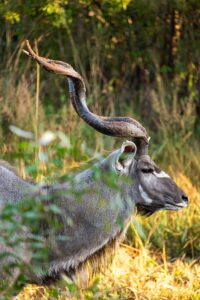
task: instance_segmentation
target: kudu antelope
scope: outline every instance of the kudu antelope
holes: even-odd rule
[[[56,236],[63,235],[67,238],[49,240],[48,229],[41,223],[41,232],[47,241],[49,256],[48,261],[42,267],[42,271],[30,279],[39,283],[57,279],[62,273],[73,279],[79,274],[83,279],[86,275],[85,268],[89,263],[91,268],[90,273],[97,272],[103,263],[105,255],[123,239],[132,215],[135,209],[141,214],[150,215],[159,210],[177,210],[187,206],[188,199],[184,192],[178,187],[172,179],[153,162],[148,154],[149,137],[144,127],[134,119],[127,117],[104,117],[96,115],[89,110],[86,103],[86,90],[83,78],[68,64],[61,61],[51,60],[37,55],[31,48],[27,40],[27,51],[23,51],[48,71],[59,75],[63,75],[67,77],[71,102],[78,115],[87,123],[96,130],[106,135],[128,139],[127,141],[123,142],[121,148],[114,151],[109,156],[98,163],[92,168],[86,170],[74,176],[73,181],[62,183],[56,183],[47,187],[41,187],[27,182],[18,177],[15,173],[6,166],[0,166],[0,197],[2,203],[12,202],[18,202],[39,193],[42,201],[44,193],[48,198],[48,203],[54,203],[62,210],[62,215],[53,217],[59,219],[60,229]],[[109,186],[103,176],[96,176],[97,170],[101,175],[114,174],[116,187]],[[81,195],[81,201],[77,201],[77,194]],[[69,189],[75,192],[69,194]]]

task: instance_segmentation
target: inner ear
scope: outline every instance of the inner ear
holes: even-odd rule
[[[124,152],[127,153],[134,153],[136,149],[135,146],[136,148],[135,144],[133,145],[125,145]]]
[[[118,170],[127,169],[130,165],[131,164],[133,159],[135,156],[137,151],[137,147],[136,146],[133,142],[129,141],[127,141],[123,143],[120,150],[120,153],[117,160],[117,168]]]

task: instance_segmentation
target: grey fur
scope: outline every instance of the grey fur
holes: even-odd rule
[[[52,235],[51,229],[45,224],[41,224],[41,230],[39,233],[45,238],[49,253],[49,259],[41,265],[41,271],[29,277],[30,281],[41,283],[52,281],[59,277],[63,273],[76,280],[78,272],[86,278],[85,267],[89,260],[90,264],[91,273],[96,272],[103,263],[102,257],[105,257],[106,248],[113,249],[125,235],[126,230],[136,206],[148,214],[161,209],[165,209],[167,203],[171,202],[171,209],[179,209],[178,203],[187,203],[181,198],[184,194],[175,184],[170,177],[162,178],[157,178],[153,173],[158,170],[156,166],[147,155],[138,159],[136,153],[136,147],[133,142],[128,142],[123,143],[121,149],[117,150],[112,153],[105,159],[96,164],[93,168],[86,170],[74,176],[73,180],[63,183],[59,183],[49,186],[48,188],[30,184],[23,180],[14,173],[0,165],[0,197],[1,205],[11,202],[13,203],[23,201],[27,198],[35,198],[39,196],[40,201],[46,201],[47,205],[52,203],[61,209],[62,215],[51,214],[53,218],[57,218],[61,226],[59,230]],[[23,244],[21,249],[18,249],[22,255],[24,260],[31,263],[31,249],[29,253],[27,245]],[[139,189],[140,184],[143,189],[152,199],[152,203],[146,203]],[[116,186],[111,187],[107,182],[106,174],[112,176]],[[145,167],[149,168],[149,163],[154,171],[151,173],[143,173]],[[65,236],[67,240],[60,240],[58,236]],[[126,151],[126,145],[128,148],[128,154]],[[1,251],[5,251],[4,246]],[[129,151],[132,146],[132,152]]]

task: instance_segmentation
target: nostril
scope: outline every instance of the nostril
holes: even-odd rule
[[[186,195],[182,195],[182,197],[181,197],[183,201],[188,202],[188,197]]]

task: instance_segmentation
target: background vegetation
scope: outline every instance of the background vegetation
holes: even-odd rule
[[[200,299],[200,270],[198,265],[200,252],[200,212],[198,191],[200,176],[200,58],[200,2],[196,0],[133,0],[104,0],[100,1],[88,0],[47,0],[43,1],[29,0],[0,0],[0,120],[1,156],[15,165],[23,177],[34,178],[38,181],[51,176],[60,176],[82,162],[120,145],[121,141],[97,134],[78,118],[70,104],[65,80],[42,71],[23,55],[24,40],[28,38],[41,55],[69,62],[83,75],[87,86],[88,104],[95,113],[110,116],[135,116],[147,129],[151,137],[150,154],[167,171],[174,176],[190,198],[190,208],[179,213],[162,212],[148,219],[135,218],[127,236],[127,246],[120,250],[122,257],[127,257],[127,266],[124,260],[115,271],[116,282],[110,274],[101,279],[100,290],[96,290],[96,285],[84,295],[73,287],[75,298],[100,299]],[[40,138],[43,132],[49,130],[56,133],[57,138],[51,147],[46,148],[28,143],[21,137],[14,136],[9,128],[11,124],[35,134],[36,140]],[[61,297],[62,293],[41,290],[45,300]],[[43,155],[44,151],[49,157],[48,164]],[[116,261],[120,263],[120,251]]]

